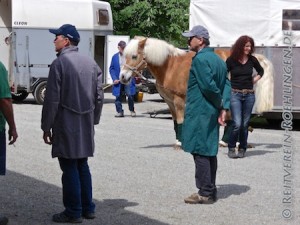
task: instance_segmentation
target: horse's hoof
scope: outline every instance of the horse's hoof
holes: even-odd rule
[[[181,143],[179,140],[176,140],[176,142],[174,146],[174,149],[180,151],[178,150],[182,150]]]
[[[174,150],[178,151],[182,150],[182,149],[181,145],[179,145],[175,144],[174,146]]]
[[[219,147],[228,147],[228,144],[225,142],[221,140],[219,142]]]
[[[247,148],[253,148],[255,147],[251,144],[249,144],[248,143]]]

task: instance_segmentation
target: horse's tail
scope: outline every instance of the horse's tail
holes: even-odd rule
[[[256,98],[256,99],[253,110],[256,113],[262,113],[262,112],[271,110],[273,108],[274,98],[274,68],[272,62],[270,61],[264,56],[260,54],[255,54],[256,59],[257,58],[261,65],[264,69],[264,74],[262,78],[258,81],[255,88]]]

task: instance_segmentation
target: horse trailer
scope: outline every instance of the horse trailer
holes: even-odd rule
[[[57,28],[64,24],[74,24],[79,31],[81,38],[79,45],[79,51],[95,59],[97,63],[103,71],[103,84],[112,84],[109,74],[109,66],[112,55],[117,51],[117,44],[119,40],[129,41],[129,36],[113,36],[113,22],[110,4],[107,2],[95,0],[45,0],[41,1],[35,0],[0,0],[0,59],[6,67],[9,73],[9,80],[11,87],[13,99],[21,101],[25,99],[29,93],[32,93],[37,103],[42,104],[44,97],[49,69],[52,62],[56,57],[56,54],[53,42],[55,37],[49,31],[50,28]]]
[[[256,53],[264,55],[272,64],[274,68],[273,83],[267,85],[273,85],[272,102],[273,107],[260,113],[268,119],[281,119],[283,110],[284,112],[286,107],[290,107],[294,119],[300,119],[300,64],[298,63],[300,56],[300,1],[290,0],[263,0],[242,1],[230,0],[225,1],[221,0],[190,0],[189,27],[191,28],[196,25],[203,25],[209,30],[210,36],[210,45],[216,49],[221,48],[229,49],[234,43],[237,38],[243,35],[249,35],[254,39],[255,43]],[[257,113],[254,108],[253,113]]]

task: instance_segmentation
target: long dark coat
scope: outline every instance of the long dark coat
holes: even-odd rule
[[[93,155],[94,151],[94,123],[98,125],[103,104],[102,71],[93,59],[78,53],[78,47],[71,46],[63,49],[51,65],[47,84],[47,88],[42,111],[42,123],[41,127],[43,131],[53,131],[52,157],[58,157],[74,159],[79,158],[85,158]]]
[[[212,48],[206,47],[196,54],[193,58],[189,76],[186,103],[185,114],[182,133],[182,148],[187,152],[193,153],[206,156],[215,156],[218,151],[219,129],[218,118],[221,108],[229,109],[230,101],[230,83],[227,77],[227,68],[225,63],[214,53]]]

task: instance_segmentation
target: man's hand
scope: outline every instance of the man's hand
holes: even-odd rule
[[[114,83],[115,84],[119,84],[120,82],[120,80],[114,80],[113,84]]]
[[[226,126],[225,120],[226,114],[226,110],[221,110],[218,118],[218,123],[222,126]]]
[[[15,128],[14,129],[10,129],[9,127],[8,133],[9,141],[9,145],[11,145],[15,143],[18,137],[18,136],[17,132]]]
[[[51,145],[52,145],[52,135],[51,131],[46,131],[48,132],[44,132],[43,137],[45,143]]]
[[[14,115],[13,111],[12,100],[11,98],[0,98],[0,111],[4,116],[7,122],[9,127],[8,134],[9,145],[12,145],[17,140],[18,136],[14,119]]]

